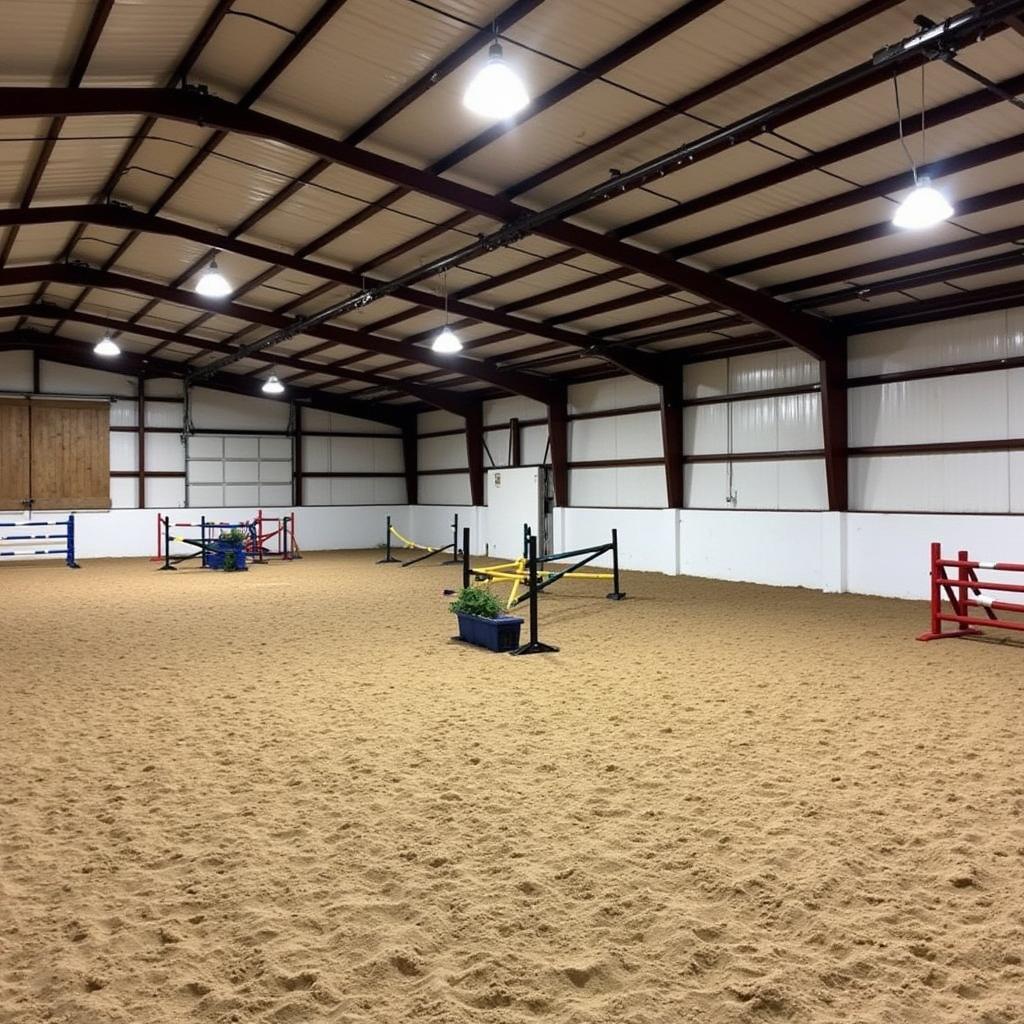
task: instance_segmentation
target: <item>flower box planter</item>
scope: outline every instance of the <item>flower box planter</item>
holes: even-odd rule
[[[524,619],[512,616],[502,616],[495,618],[487,618],[456,611],[459,622],[459,640],[497,652],[508,652],[518,647],[520,640],[520,630]]]
[[[212,548],[207,549],[205,563],[207,568],[215,570],[225,570],[225,556],[230,552],[235,553],[233,571],[247,571],[246,554],[244,547],[244,541],[232,541],[216,540]]]

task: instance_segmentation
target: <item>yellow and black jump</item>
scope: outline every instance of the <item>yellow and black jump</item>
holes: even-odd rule
[[[538,593],[562,579],[581,579],[612,580],[613,590],[606,595],[609,600],[621,600],[626,596],[619,585],[617,530],[612,530],[611,541],[601,545],[544,555],[535,555],[535,564],[531,564],[530,550],[536,550],[536,539],[528,525],[524,525],[524,541],[523,554],[514,561],[492,566],[471,567],[468,543],[468,530],[464,531],[463,544],[463,584],[468,587],[470,578],[498,582],[509,582],[512,586],[505,606],[510,610],[529,598],[534,587]],[[612,558],[612,571],[580,571],[583,567],[610,551]],[[545,569],[544,565],[571,562],[569,566],[559,569]]]
[[[408,567],[445,552],[450,552],[452,556],[440,564],[445,565],[460,564],[458,544],[458,515],[454,514],[452,525],[452,541],[445,546],[436,548],[419,544],[403,536],[392,524],[390,515],[386,517],[386,529],[385,558],[378,560],[377,564],[398,564],[403,567]],[[404,562],[393,555],[393,538],[398,542],[401,550],[419,551],[424,553]]]

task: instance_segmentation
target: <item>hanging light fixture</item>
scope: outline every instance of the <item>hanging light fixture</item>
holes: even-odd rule
[[[503,120],[511,117],[526,107],[531,99],[521,79],[505,60],[500,42],[496,37],[489,49],[488,63],[473,78],[463,96],[463,103],[470,111],[484,117]]]
[[[898,78],[894,77],[894,83],[900,142],[910,162],[915,184],[913,189],[900,203],[891,221],[898,229],[919,230],[932,227],[949,219],[954,213],[954,209],[942,192],[935,188],[927,175],[919,175],[917,166],[905,142],[899,92]],[[926,164],[926,159],[924,66],[922,64],[921,108],[922,165]]]
[[[232,289],[230,284],[227,280],[219,271],[216,260],[214,258],[208,267],[201,275],[195,287],[197,293],[204,296],[214,298],[220,298],[231,294]]]
[[[915,230],[931,227],[949,219],[954,213],[953,207],[939,190],[933,187],[928,176],[918,176],[913,190],[900,204],[891,222],[898,228]]]
[[[94,347],[93,351],[98,355],[106,357],[111,357],[118,356],[121,352],[120,347],[108,336],[104,336]]]
[[[262,386],[262,392],[270,394],[282,394],[285,390],[284,386],[276,375],[271,375]]]
[[[448,304],[447,271],[444,275],[444,306],[445,322],[443,328],[435,337],[432,342],[432,350],[439,353],[450,354],[456,353],[462,350],[463,346],[458,336],[448,325]]]

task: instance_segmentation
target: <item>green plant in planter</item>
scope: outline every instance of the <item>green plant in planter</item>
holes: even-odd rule
[[[221,532],[218,538],[219,543],[224,549],[223,570],[227,572],[235,571],[237,567],[237,554],[235,548],[244,544],[246,537],[245,533],[239,528],[233,528],[228,531]]]
[[[503,613],[500,603],[490,591],[481,588],[471,587],[463,588],[454,601],[450,603],[449,610],[454,613],[463,613],[491,619],[500,617]]]

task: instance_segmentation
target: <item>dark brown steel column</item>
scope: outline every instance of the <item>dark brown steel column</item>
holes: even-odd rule
[[[484,505],[484,453],[482,404],[478,404],[465,412],[467,459],[470,483],[471,505],[478,507]]]
[[[847,377],[847,350],[846,337],[835,340],[835,351],[819,362],[821,378],[821,404],[828,501],[829,511],[848,511],[848,400]]]
[[[678,509],[684,508],[683,441],[683,389],[682,368],[676,368],[675,373],[670,375],[660,386],[661,422],[666,485],[667,507]]]
[[[402,436],[405,480],[406,484],[406,503],[412,505],[418,504],[418,434],[417,421],[415,417],[411,417],[402,427]]]
[[[555,505],[559,507],[569,507],[568,437],[567,397],[564,392],[557,400],[548,403],[548,417],[549,443],[554,489]]]

